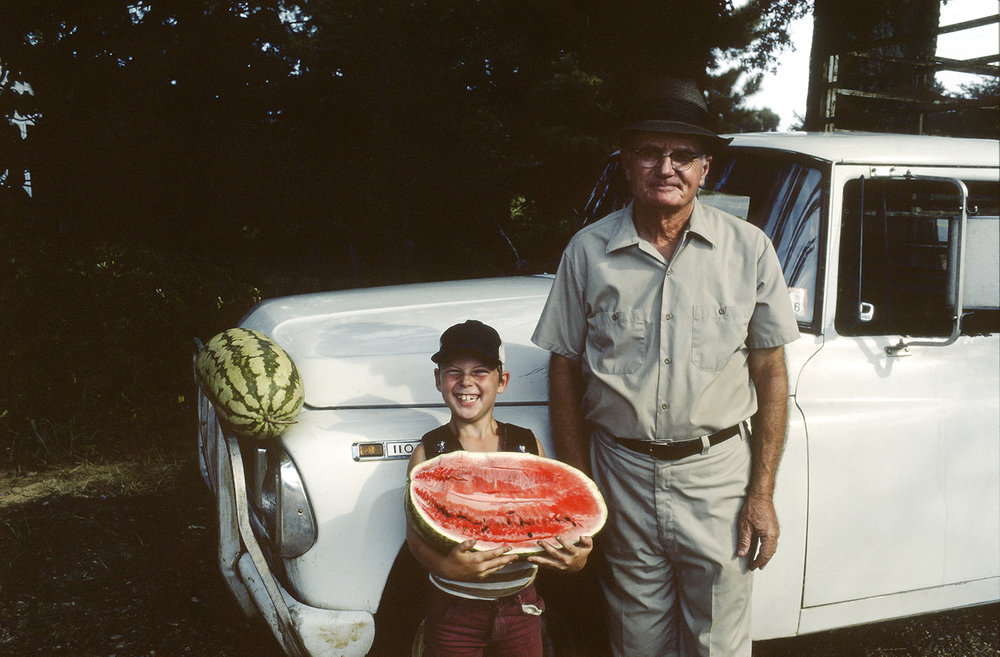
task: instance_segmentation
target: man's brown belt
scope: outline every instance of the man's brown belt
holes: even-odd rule
[[[665,444],[627,438],[615,437],[616,442],[632,451],[650,456],[660,460],[675,460],[703,452],[704,444],[701,438],[675,443]],[[714,446],[738,434],[740,430],[740,423],[709,435],[708,440],[709,446]]]

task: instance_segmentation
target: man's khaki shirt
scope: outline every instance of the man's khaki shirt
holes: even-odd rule
[[[566,249],[532,340],[538,346],[581,363],[585,386],[583,408],[586,419],[611,435],[662,442],[688,440],[734,425],[756,412],[756,394],[749,377],[748,349],[778,347],[798,338],[797,324],[777,257],[767,235],[751,224],[696,201],[690,221],[669,263],[648,241],[639,238],[633,223],[631,205],[576,233]]]

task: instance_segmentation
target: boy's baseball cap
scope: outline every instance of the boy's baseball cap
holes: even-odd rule
[[[431,357],[432,361],[439,364],[449,357],[458,353],[470,353],[480,357],[495,367],[502,367],[505,360],[504,346],[497,331],[491,327],[477,320],[468,320],[462,323],[451,326],[440,336],[440,350]]]

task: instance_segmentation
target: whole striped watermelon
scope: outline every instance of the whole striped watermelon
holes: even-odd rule
[[[524,453],[458,451],[441,455],[417,465],[411,470],[406,490],[405,508],[409,522],[428,543],[444,551],[470,538],[478,540],[474,549],[486,550],[505,545],[511,546],[511,554],[524,555],[541,552],[537,541],[562,536],[575,544],[581,536],[592,536],[602,528],[607,518],[607,507],[595,483],[577,469],[555,460]]]
[[[240,436],[258,439],[279,437],[295,421],[304,401],[303,383],[299,371],[287,353],[275,342],[260,332],[243,328],[232,328],[215,335],[197,355],[195,368],[199,385],[212,402],[220,419]]]

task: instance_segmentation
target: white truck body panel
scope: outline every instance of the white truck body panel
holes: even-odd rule
[[[796,403],[807,418],[810,463],[809,500],[810,536],[803,601],[805,609],[865,599],[867,609],[877,608],[881,596],[947,586],[961,588],[962,583],[1000,576],[1000,492],[986,483],[1000,480],[1000,336],[963,336],[947,347],[912,347],[909,357],[888,357],[885,348],[899,342],[901,335],[841,337],[834,327],[835,302],[826,304],[824,318],[825,345],[802,373],[795,392]],[[905,174],[966,180],[996,179],[996,171],[978,167],[852,165],[834,167],[833,190],[860,176]],[[826,289],[835,291],[839,273],[836,258],[829,258]],[[830,252],[839,251],[839,226],[831,221]],[[843,197],[834,194],[830,217],[841,217]],[[967,163],[973,157],[965,151],[954,161]],[[883,599],[887,611],[898,603]],[[844,561],[852,553],[859,558]]]
[[[839,336],[836,323],[843,188],[852,180],[882,176],[927,176],[997,182],[1000,154],[995,141],[880,135],[738,135],[732,144],[813,160],[826,175],[819,287],[821,310],[817,323],[786,349],[790,386],[789,432],[775,496],[782,532],[777,556],[755,579],[753,629],[755,639],[773,638],[1000,599],[1000,333],[962,335],[949,346],[915,346],[896,356],[885,352],[905,335]],[[495,326],[504,339],[512,381],[498,401],[497,417],[532,429],[552,455],[547,406],[547,353],[531,344],[530,337],[552,281],[550,275],[400,286],[305,295],[262,302],[241,323],[271,336],[288,351],[303,375],[307,407],[279,443],[294,463],[311,504],[317,530],[314,545],[299,556],[280,558],[282,574],[260,572],[245,556],[247,538],[225,510],[233,508],[232,476],[225,476],[227,454],[208,403],[200,403],[203,471],[220,499],[220,566],[245,610],[257,607],[273,618],[268,595],[252,579],[274,577],[291,609],[312,609],[297,616],[316,620],[294,626],[308,635],[325,622],[338,623],[338,633],[376,614],[405,529],[402,499],[407,451],[422,434],[448,420],[447,410],[433,384],[431,355],[444,328],[473,317]],[[997,222],[976,224],[969,256],[987,263],[984,270],[968,273],[970,296],[990,303],[997,287],[976,277],[997,276]],[[358,444],[382,441],[390,458],[358,459]],[[363,622],[347,654],[363,654],[372,641]],[[307,651],[318,643],[303,635]],[[323,610],[347,615],[324,617]]]

